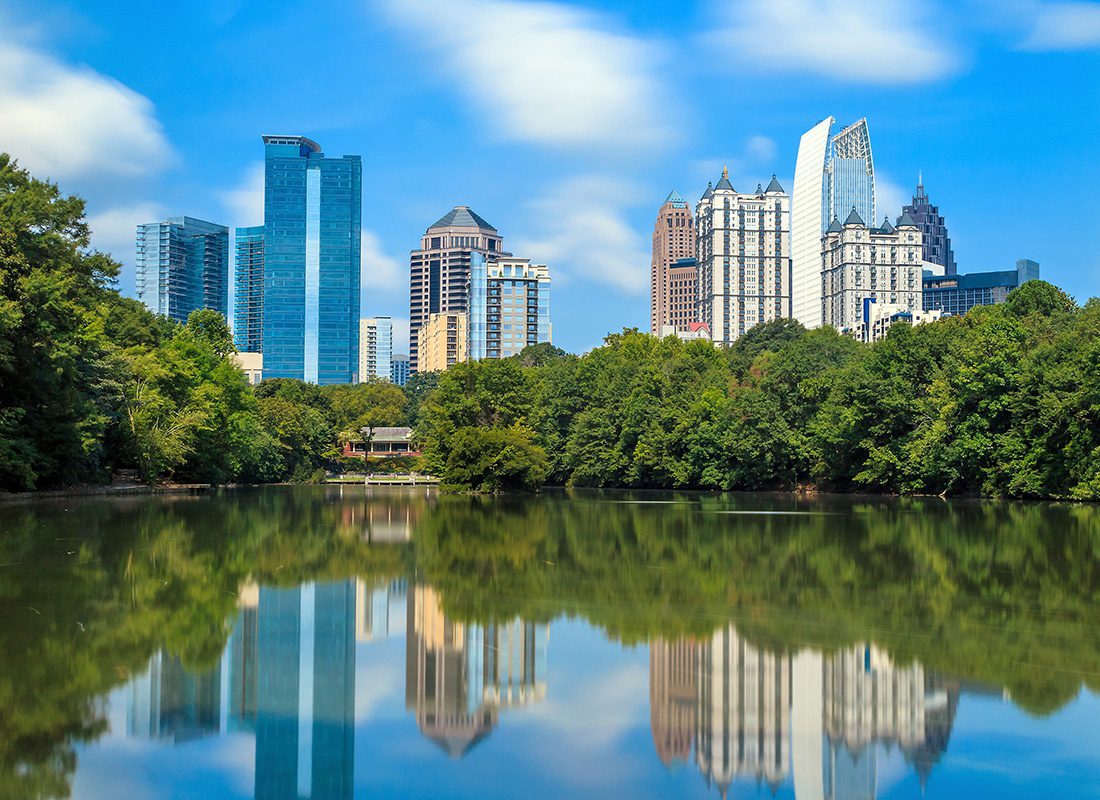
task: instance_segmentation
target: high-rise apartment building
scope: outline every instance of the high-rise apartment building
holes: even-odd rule
[[[505,358],[517,354],[529,345],[551,341],[550,300],[551,281],[549,271],[545,265],[531,264],[529,259],[503,257],[496,261],[490,261],[480,253],[473,253],[471,259],[471,275],[469,297],[469,358],[476,360],[487,358]]]
[[[467,361],[469,353],[469,340],[468,317],[467,313],[451,312],[431,313],[414,335],[411,343],[415,346],[420,355],[419,372],[443,371],[458,362]]]
[[[360,328],[359,380],[364,381],[374,378],[384,380],[391,380],[392,343],[393,339],[392,319],[386,316],[361,319]]]
[[[192,217],[182,216],[169,218],[161,222],[138,225],[136,240],[136,288],[138,299],[154,312],[184,324],[192,311],[199,309],[214,309],[228,317],[229,236],[227,227]]]
[[[895,228],[886,218],[880,228],[869,227],[853,207],[843,223],[835,218],[830,224],[823,239],[822,284],[822,306],[820,314],[825,324],[847,333],[854,333],[863,320],[865,299],[918,311],[923,307],[923,279],[921,234],[915,222],[906,213],[900,217]]]
[[[861,219],[873,221],[876,217],[874,169],[867,119],[861,119],[833,136],[831,132],[836,119],[829,117],[802,135],[797,158],[791,208],[791,280],[792,316],[810,328],[823,325],[821,271],[822,235],[834,218],[844,219],[854,207]]]
[[[404,387],[408,382],[410,374],[410,363],[408,355],[402,354],[396,354],[392,357],[391,364],[391,380],[395,385]]]
[[[790,312],[790,268],[789,249],[790,199],[774,176],[766,189],[758,185],[756,192],[745,194],[737,192],[730,182],[726,169],[716,186],[709,186],[696,207],[696,237],[699,295],[699,321],[707,325],[715,343],[728,345],[757,324],[788,316]]]
[[[495,228],[466,206],[457,206],[428,228],[422,238],[420,248],[410,253],[410,368],[414,372],[423,370],[419,363],[419,330],[431,314],[444,313],[465,313],[469,312],[468,294],[470,286],[472,260],[475,253],[491,262],[509,254],[503,252],[502,239]]]
[[[361,221],[361,160],[360,156],[326,157],[317,143],[302,136],[264,135],[265,159],[263,344],[265,377],[298,379],[317,384],[353,383],[358,375]]]
[[[239,352],[263,353],[264,252],[264,226],[250,227],[239,227],[235,229],[234,324],[233,328],[234,344]]]
[[[678,192],[672,191],[658,211],[652,238],[651,281],[651,307],[650,332],[657,335],[665,325],[684,329],[695,320],[697,308],[695,300],[697,273],[695,261],[695,229],[688,203]]]
[[[940,213],[939,208],[932,204],[925,192],[922,176],[919,175],[917,188],[910,204],[903,206],[903,212],[909,215],[918,226],[922,234],[923,261],[943,266],[946,275],[956,275],[957,269],[944,217]]]
[[[976,305],[992,305],[1004,302],[1011,291],[1031,280],[1038,280],[1040,276],[1040,266],[1038,262],[1028,259],[1018,259],[1014,270],[946,275],[931,275],[926,269],[923,281],[923,300],[925,311],[940,310],[946,315],[963,315]]]

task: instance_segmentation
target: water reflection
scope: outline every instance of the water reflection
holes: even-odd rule
[[[960,764],[988,762],[1015,776],[1021,753],[1038,752],[1061,723],[1051,717],[1097,707],[1085,689],[1100,686],[1100,514],[1089,507],[690,497],[673,504],[608,502],[597,496],[489,500],[325,489],[237,493],[202,502],[134,502],[0,509],[0,564],[27,564],[0,577],[0,796],[64,797],[80,772],[125,737],[116,772],[140,771],[134,752],[237,752],[244,797],[346,798],[379,788],[403,796],[494,796],[520,776],[547,794],[706,796],[755,793],[807,799],[893,797],[900,778],[916,794],[959,797]],[[1021,744],[1012,752],[988,732],[976,740],[965,708],[994,700],[1013,714]],[[1100,778],[1100,747],[1093,727],[1075,737],[1093,756],[1064,762],[1059,785],[1076,787],[1079,774]],[[569,762],[558,751],[578,752],[577,740],[598,752],[579,785],[539,768]],[[728,514],[767,508],[828,510],[828,514]],[[413,789],[422,773],[448,783]],[[1040,786],[1031,774],[1019,786]]]

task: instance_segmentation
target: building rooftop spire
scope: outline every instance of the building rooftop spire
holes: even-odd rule
[[[728,168],[724,165],[721,179],[715,187],[715,190],[721,190],[736,191],[729,179]]]

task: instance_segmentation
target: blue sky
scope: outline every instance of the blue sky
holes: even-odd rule
[[[673,187],[693,202],[728,163],[734,186],[747,191],[776,173],[789,191],[800,133],[830,114],[842,125],[866,115],[875,153],[880,209],[896,215],[922,169],[926,187],[947,218],[961,272],[1009,268],[1019,256],[1040,260],[1044,276],[1083,300],[1100,292],[1100,256],[1092,242],[1100,217],[1100,3],[1045,0],[754,0],[535,2],[520,0],[380,0],[299,2],[215,0],[137,7],[121,1],[0,0],[0,145],[34,171],[87,198],[95,244],[125,263],[120,289],[132,294],[134,225],[168,215],[189,214],[236,226],[262,222],[261,133],[301,133],[319,141],[329,155],[360,154],[364,160],[364,312],[397,317],[399,341],[407,328],[407,257],[425,228],[457,203],[469,205],[500,229],[508,250],[550,264],[555,280],[554,341],[575,352],[597,345],[608,331],[648,324],[649,243],[654,213]]]

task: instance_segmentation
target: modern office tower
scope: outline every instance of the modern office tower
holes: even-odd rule
[[[235,229],[235,279],[233,312],[234,316],[233,334],[236,349],[243,353],[263,353],[264,261],[264,226],[250,227],[239,227]]]
[[[255,765],[255,797],[259,800],[279,798],[352,798],[354,770],[355,621],[356,581],[348,580],[329,583],[307,584],[291,589],[259,588],[257,643],[258,670]]]
[[[445,370],[456,363],[467,360],[469,351],[468,317],[466,313],[447,312],[430,314],[413,336],[411,342],[414,352],[419,352],[420,363],[419,372],[432,372]]]
[[[506,257],[491,262],[478,252],[471,255],[469,302],[469,358],[475,360],[486,358],[505,358],[517,354],[529,345],[551,341],[550,299],[551,281],[549,270],[545,265],[531,264],[529,259]]]
[[[682,328],[695,321],[696,306],[694,294],[696,285],[695,252],[695,229],[688,203],[678,192],[672,191],[658,211],[652,238],[650,333],[657,334],[666,324]],[[692,294],[685,296],[684,288],[689,288]]]
[[[697,663],[699,646],[693,641],[684,639],[669,643],[660,639],[650,642],[650,669],[649,674],[651,731],[658,757],[666,767],[676,763],[688,763],[693,748],[697,707]]]
[[[1011,291],[1030,280],[1038,280],[1040,275],[1040,263],[1027,259],[1019,259],[1014,270],[946,275],[932,275],[925,273],[923,281],[923,308],[929,311],[938,310],[947,315],[963,315],[976,305],[991,305],[1004,302]]]
[[[390,316],[363,318],[360,323],[360,346],[359,377],[360,381],[365,381],[373,377],[382,380],[391,380],[392,343],[393,339],[392,322]]]
[[[152,311],[184,324],[190,313],[198,309],[214,309],[227,316],[229,253],[228,227],[190,217],[171,217],[161,222],[138,225],[136,241],[136,287],[138,298]]]
[[[828,227],[823,243],[824,248],[822,274],[823,292],[821,316],[824,323],[846,333],[854,334],[863,317],[865,299],[915,310],[923,309],[923,281],[921,232],[911,218],[904,214],[899,218],[896,229],[886,218],[880,228],[868,227],[853,207],[842,224],[835,217]]]
[[[769,785],[774,793],[790,771],[791,662],[787,655],[760,649],[742,638],[732,625],[726,625],[698,648],[698,707],[696,725],[696,762],[708,785],[717,785],[724,796],[735,777],[752,777]]]
[[[791,282],[792,316],[810,328],[822,325],[822,281],[821,270],[822,236],[834,218],[845,219],[854,206],[861,219],[873,221],[876,217],[874,171],[870,139],[866,119],[862,119],[833,136],[831,132],[835,119],[828,117],[801,136],[797,159],[791,207]]]
[[[476,253],[491,261],[510,254],[502,252],[502,239],[494,227],[466,206],[457,206],[428,228],[422,239],[420,249],[412,251],[410,257],[410,367],[412,372],[425,371],[419,364],[418,343],[418,331],[432,313],[467,313],[472,257]]]
[[[713,187],[709,186],[696,207],[696,238],[699,296],[698,321],[706,324],[715,343],[727,346],[757,324],[788,316],[790,307],[790,271],[789,248],[790,200],[774,176],[766,190],[758,185],[756,192],[744,194],[735,191],[724,168],[721,180]]]
[[[410,361],[409,356],[402,354],[397,354],[392,357],[391,364],[391,380],[395,385],[404,387],[408,381],[410,373]]]
[[[546,665],[547,661],[548,627],[516,619],[506,624],[465,624],[448,619],[443,612],[440,598],[431,587],[417,586],[408,590],[408,608],[406,616],[406,708],[414,710],[419,730],[451,757],[462,757],[496,727],[500,709],[542,700],[547,690]]]
[[[917,188],[911,204],[903,206],[902,211],[910,216],[918,226],[922,234],[923,261],[943,266],[946,275],[956,275],[957,269],[944,217],[940,213],[938,207],[932,204],[925,192],[922,176],[919,175]]]
[[[264,135],[265,156],[263,348],[265,377],[298,379],[317,384],[351,383],[356,380],[358,369],[360,302],[361,197],[361,157],[326,158],[316,142],[301,136]]]

